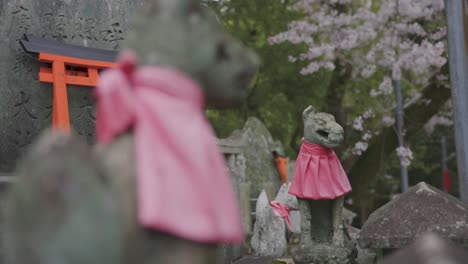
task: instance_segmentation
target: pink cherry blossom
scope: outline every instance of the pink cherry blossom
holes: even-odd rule
[[[307,62],[300,73],[304,75],[314,74],[322,69],[332,71],[336,69],[337,63],[351,70],[352,79],[367,79],[381,72],[385,73],[379,85],[368,91],[370,97],[379,102],[393,101],[393,80],[404,80],[408,77],[414,85],[424,86],[434,75],[440,80],[444,80],[448,77],[439,74],[441,67],[447,63],[447,48],[444,41],[446,29],[442,22],[439,26],[426,27],[427,24],[434,25],[433,21],[444,21],[444,0],[392,0],[380,1],[376,10],[372,0],[365,0],[356,1],[348,0],[298,0],[291,4],[287,9],[301,12],[305,15],[301,18],[290,22],[286,31],[270,37],[268,40],[271,45],[287,42],[303,45],[309,48],[305,52],[297,54],[290,54],[289,61],[293,62],[300,61]],[[394,102],[390,106],[387,102],[388,110],[375,112],[372,116],[379,116],[382,126],[390,126],[394,124],[394,118],[387,113],[393,112]],[[369,128],[364,129],[364,121],[369,118],[366,113],[361,114],[355,113],[355,117],[351,127],[364,134]],[[353,153],[362,154],[367,148],[367,135],[363,134],[363,141],[358,141],[353,149]],[[410,158],[406,158],[404,164],[409,165]],[[419,99],[413,96],[409,101]],[[384,105],[382,102],[375,105]],[[339,3],[340,9],[336,9]]]

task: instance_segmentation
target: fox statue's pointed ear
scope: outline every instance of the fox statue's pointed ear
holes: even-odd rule
[[[311,105],[309,105],[303,112],[303,120],[307,120],[305,119],[311,114],[315,113],[315,110],[313,106]]]

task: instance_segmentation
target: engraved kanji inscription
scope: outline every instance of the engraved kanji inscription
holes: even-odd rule
[[[120,41],[124,40],[123,31],[123,30],[120,23],[116,22],[112,24],[108,30],[101,31],[102,41],[107,42],[113,44],[113,48],[115,49],[119,48]]]
[[[73,39],[77,37],[87,40],[98,41],[99,39],[99,35],[97,32],[97,28],[96,30],[97,23],[96,19],[92,18],[88,18],[84,19],[79,17],[75,23],[75,33],[72,38]]]
[[[31,28],[32,24],[31,19],[31,15],[28,8],[25,7],[21,5],[18,8],[11,12],[12,17],[13,15],[13,20],[11,26],[10,33],[14,36],[16,40],[18,40]]]

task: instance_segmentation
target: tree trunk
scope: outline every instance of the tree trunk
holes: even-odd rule
[[[336,68],[334,72],[334,76],[329,86],[327,91],[326,102],[326,107],[325,112],[329,113],[335,116],[337,122],[342,126],[345,131],[345,136],[347,131],[346,123],[347,115],[343,108],[343,101],[345,94],[345,87],[346,83],[351,77],[351,69],[347,68],[343,68],[338,61],[335,62]],[[343,144],[334,150],[340,158],[342,153],[346,146]]]

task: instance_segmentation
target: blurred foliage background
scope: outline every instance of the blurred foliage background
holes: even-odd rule
[[[293,1],[251,0],[231,0],[229,1],[207,1],[208,5],[217,13],[225,29],[256,51],[261,58],[262,64],[255,79],[247,90],[247,98],[243,106],[235,109],[221,109],[208,108],[206,112],[219,138],[228,137],[233,130],[241,128],[248,117],[254,116],[260,119],[270,131],[274,138],[281,141],[290,159],[295,159],[300,147],[302,135],[302,111],[309,105],[313,105],[317,110],[333,113],[345,129],[346,138],[342,147],[337,151],[352,183],[353,191],[347,199],[347,207],[358,213],[361,223],[365,220],[371,212],[390,200],[400,189],[400,170],[398,158],[392,145],[396,139],[395,126],[382,130],[379,136],[370,141],[368,151],[359,157],[351,154],[352,146],[362,134],[352,129],[352,124],[355,117],[364,112],[370,104],[379,109],[378,102],[373,101],[368,92],[380,84],[383,75],[378,72],[368,80],[350,80],[349,76],[342,76],[347,69],[323,70],[311,75],[301,75],[300,70],[306,65],[300,62],[292,63],[288,62],[288,55],[301,53],[307,47],[285,43],[271,46],[267,42],[267,38],[286,30],[289,22],[301,16],[301,14],[288,10],[287,6]],[[423,128],[431,116],[429,112],[437,113],[443,107],[441,102],[436,109],[417,104],[410,109],[405,121],[409,128],[408,142],[414,154],[414,159],[408,169],[410,186],[424,181],[438,188],[442,188],[441,154],[441,136],[447,137],[449,160],[448,165],[451,172],[453,187],[451,193],[457,197],[458,191],[453,126],[436,126],[432,133],[428,133]],[[437,87],[425,89],[429,98],[441,98],[447,100],[450,93]],[[411,83],[403,82],[403,92],[415,88]],[[367,122],[382,122],[379,120],[373,120]]]

